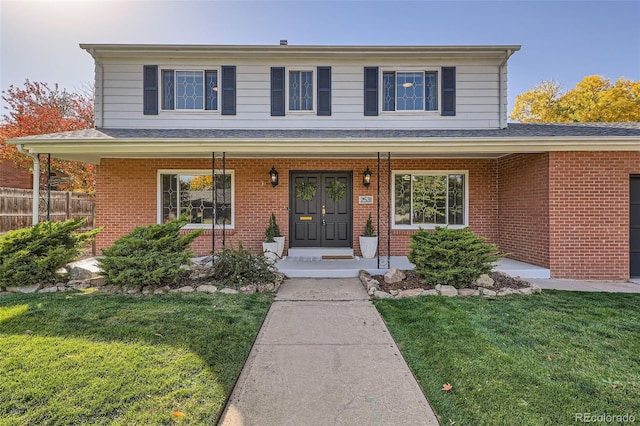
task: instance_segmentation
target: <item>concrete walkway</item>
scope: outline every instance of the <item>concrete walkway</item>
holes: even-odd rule
[[[618,282],[596,281],[586,281],[562,279],[526,279],[535,284],[542,289],[549,289],[569,291],[596,292],[607,292],[630,293],[640,293],[640,284],[635,282]]]
[[[261,329],[220,421],[220,425],[437,425],[438,421],[381,318],[357,278],[344,279],[290,279],[282,285]]]

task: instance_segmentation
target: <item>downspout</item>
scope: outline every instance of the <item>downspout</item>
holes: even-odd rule
[[[33,183],[32,206],[32,225],[39,223],[39,203],[40,181],[40,163],[38,155],[27,152],[22,144],[17,144],[16,147],[19,152],[28,156],[33,159]]]
[[[513,53],[513,51],[509,49],[510,50],[506,50],[506,54],[505,58],[499,66],[498,92],[499,102],[499,126],[502,130],[507,127],[507,121],[505,115],[503,100],[503,82],[504,68],[508,60]]]

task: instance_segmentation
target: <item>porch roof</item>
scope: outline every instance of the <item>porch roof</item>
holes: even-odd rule
[[[179,157],[191,158],[208,157],[212,151],[224,151],[231,157],[368,157],[380,152],[390,152],[397,157],[485,157],[494,158],[513,153],[529,153],[555,151],[640,151],[640,123],[575,123],[533,124],[511,123],[504,129],[453,130],[449,129],[402,130],[384,129],[116,129],[91,129],[31,136],[13,139],[6,142],[21,145],[30,153],[51,154],[56,157],[98,163],[101,158],[140,158]]]

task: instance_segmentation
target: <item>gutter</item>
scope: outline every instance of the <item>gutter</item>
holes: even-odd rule
[[[33,182],[32,205],[32,225],[39,223],[39,203],[40,181],[39,177],[40,175],[40,166],[39,155],[33,154],[25,151],[23,144],[17,144],[16,147],[19,152],[28,156],[33,159]]]

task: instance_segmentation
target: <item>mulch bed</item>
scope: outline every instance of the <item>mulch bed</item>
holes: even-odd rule
[[[384,275],[375,275],[371,277],[379,282],[380,290],[388,293],[392,290],[399,290],[397,291],[419,288],[427,290],[429,289],[433,289],[434,287],[423,282],[421,277],[414,270],[403,270],[406,276],[406,278],[400,282],[389,284],[384,281]],[[507,274],[500,272],[491,272],[489,275],[495,282],[492,288],[496,290],[504,288],[510,288],[517,289],[531,287],[530,283],[517,277],[512,277]],[[478,286],[472,282],[463,287],[476,289]]]

